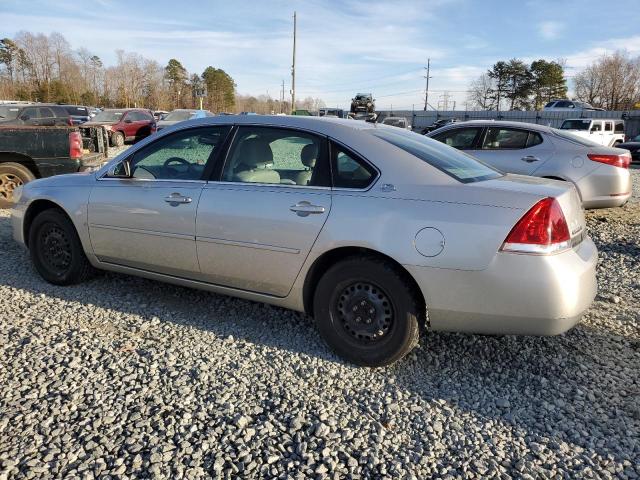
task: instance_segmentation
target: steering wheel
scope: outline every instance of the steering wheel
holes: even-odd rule
[[[177,169],[171,168],[172,163],[173,164],[186,165],[187,167],[186,173],[190,171],[192,167],[191,163],[184,159],[179,157],[171,157],[165,161],[163,165],[163,169],[172,171],[176,174],[181,173]]]

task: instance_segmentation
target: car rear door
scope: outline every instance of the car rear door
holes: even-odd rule
[[[203,280],[215,284],[282,297],[288,294],[331,209],[331,194],[326,139],[306,132],[282,128],[258,126],[243,126],[238,128],[221,172],[205,185],[198,208],[196,227],[197,252]]]
[[[199,270],[195,240],[195,224],[197,207],[205,181],[203,177],[207,163],[213,161],[228,132],[229,127],[219,126],[183,130],[157,140],[131,155],[131,178],[117,178],[104,176],[98,180],[90,196],[88,208],[89,233],[94,253],[100,261],[176,276],[197,277]]]
[[[121,124],[123,125],[123,130],[126,138],[129,139],[135,138],[138,127],[136,124],[137,120],[137,116],[135,111],[130,111],[125,114],[121,120]]]
[[[489,126],[484,133],[477,149],[468,151],[472,155],[492,166],[506,173],[514,173],[528,175],[532,173],[551,157],[554,151],[553,144],[549,141],[545,141],[543,133],[522,128],[495,126]]]

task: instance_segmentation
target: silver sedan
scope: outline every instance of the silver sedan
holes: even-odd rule
[[[28,247],[35,268],[45,280],[58,285],[70,285],[89,278],[94,269],[110,270],[268,303],[312,314],[321,335],[339,355],[357,364],[373,366],[387,365],[403,357],[416,345],[420,329],[507,334],[555,335],[574,327],[595,296],[597,250],[585,231],[585,221],[579,198],[571,183],[503,174],[446,145],[402,129],[354,121],[291,116],[213,117],[181,123],[141,142],[95,173],[57,176],[32,182],[19,189],[12,219],[14,238]]]
[[[564,131],[541,125],[509,121],[493,121],[481,120],[457,123],[429,133],[428,136],[461,150],[504,172],[514,173],[568,181],[576,186],[584,208],[604,208],[624,205],[632,195],[630,174],[628,168],[631,162],[631,157],[628,151],[617,148],[606,147]]]

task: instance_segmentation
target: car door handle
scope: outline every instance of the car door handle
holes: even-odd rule
[[[531,155],[527,155],[529,156],[522,157],[521,160],[529,163],[535,162],[540,160],[536,157]]]
[[[325,212],[325,207],[311,204],[310,202],[306,201],[301,201],[290,207],[290,211],[294,212],[299,216],[307,216],[311,214],[321,214]]]
[[[192,198],[190,197],[184,196],[177,192],[173,192],[175,193],[172,193],[168,196],[164,198],[164,201],[171,204],[187,204],[192,202]]]

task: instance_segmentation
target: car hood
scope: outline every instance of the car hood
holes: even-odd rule
[[[174,125],[183,121],[188,121],[186,120],[175,120],[173,121],[161,120],[157,122],[157,127],[166,127]]]

